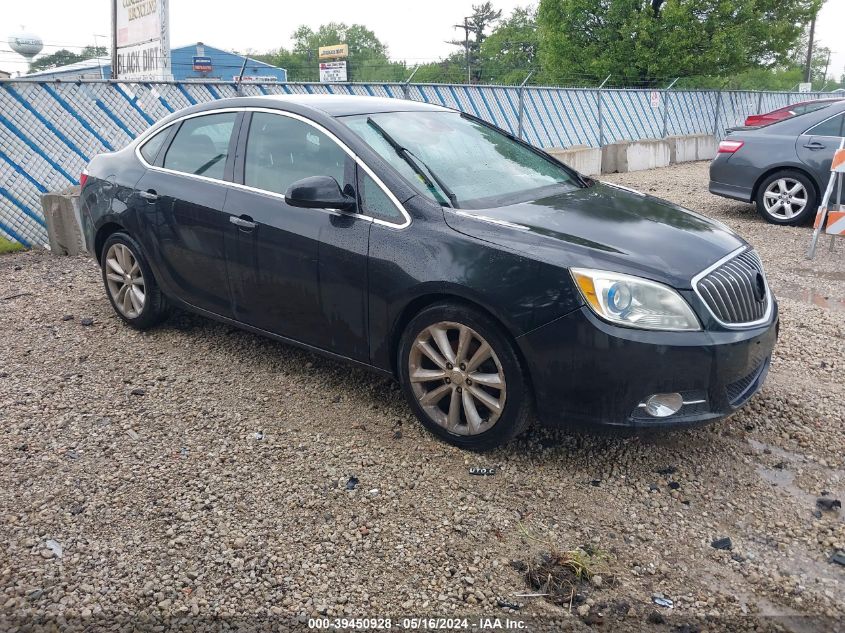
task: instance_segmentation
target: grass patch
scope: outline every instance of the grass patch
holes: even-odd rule
[[[527,585],[551,602],[571,609],[578,593],[582,600],[584,593],[592,589],[590,580],[599,575],[610,583],[615,583],[608,553],[589,544],[572,549],[559,548],[549,540],[536,536],[524,523],[519,523],[518,527],[524,540],[532,541],[539,547],[534,556],[526,560],[513,562],[511,566],[523,573]]]
[[[24,247],[18,243],[10,241],[0,236],[0,255],[8,253],[16,252],[24,250]]]
[[[25,247],[18,243],[14,242],[0,236],[0,255],[25,250]]]
[[[548,594],[551,601],[560,604],[571,604],[576,591],[587,583],[604,565],[604,555],[600,552],[589,553],[579,548],[572,550],[543,552],[527,563],[526,580],[531,587],[540,592]]]

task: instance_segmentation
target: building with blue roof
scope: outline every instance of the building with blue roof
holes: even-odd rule
[[[243,67],[243,81],[259,81],[267,83],[284,83],[288,80],[286,70],[255,59],[199,43],[171,49],[171,70],[174,81],[236,81]],[[91,59],[59,67],[24,75],[27,78],[35,78],[45,81],[74,81],[80,79],[107,79],[111,77],[111,59],[103,57]]]

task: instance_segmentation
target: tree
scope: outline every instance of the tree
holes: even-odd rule
[[[100,46],[85,46],[79,54],[66,49],[57,50],[53,53],[39,57],[30,64],[30,72],[46,70],[78,62],[97,57],[107,56],[107,48]]]
[[[405,64],[389,60],[387,46],[377,38],[374,32],[359,24],[348,25],[334,22],[320,26],[316,31],[304,25],[297,28],[292,35],[293,45],[290,50],[280,48],[270,53],[255,56],[259,59],[286,69],[290,81],[319,81],[318,47],[344,43],[349,46],[348,71],[350,80],[359,81],[399,81],[405,77]]]
[[[465,56],[463,52],[455,52],[440,61],[420,65],[414,75],[414,82],[423,83],[465,83],[466,79]]]
[[[540,0],[538,23],[540,34],[540,56],[546,81],[565,82],[577,74],[598,82],[609,74],[619,83],[634,85],[654,85],[675,77],[702,76],[727,76],[756,68],[772,68],[785,65],[801,37],[804,26],[823,0],[612,0]]]
[[[495,22],[501,18],[502,12],[493,8],[492,3],[488,1],[478,5],[472,5],[473,12],[466,22],[467,33],[465,33],[466,39],[462,40],[453,40],[449,43],[465,47],[464,58],[465,77],[468,73],[473,82],[477,82],[482,73],[480,66],[480,51],[486,36],[485,31]]]
[[[479,51],[481,81],[492,83],[514,84],[522,82],[531,70],[536,68],[539,43],[536,20],[536,12],[532,7],[524,8],[516,7],[508,18],[502,20],[495,30],[483,40]]]

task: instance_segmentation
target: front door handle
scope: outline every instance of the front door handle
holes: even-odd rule
[[[229,217],[229,221],[233,224],[243,229],[247,229],[249,230],[254,229],[257,225],[257,223],[253,221],[251,217],[246,215],[239,216],[241,217],[231,216]]]
[[[138,195],[148,201],[153,202],[158,199],[158,194],[153,190],[152,189],[145,191],[138,191]]]
[[[825,145],[817,141],[813,141],[804,145],[805,148],[812,150],[817,150],[824,149]]]

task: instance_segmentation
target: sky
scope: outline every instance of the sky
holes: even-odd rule
[[[170,0],[171,46],[176,47],[201,42],[228,50],[263,52],[291,44],[290,35],[301,23],[314,28],[331,21],[364,24],[387,44],[392,59],[407,61],[409,65],[439,59],[458,49],[445,41],[462,38],[463,32],[452,27],[471,14],[471,5],[482,0],[426,0],[422,2],[323,0],[316,2],[287,2],[269,3],[264,0],[238,0],[229,4],[203,0]],[[26,70],[26,64],[6,43],[7,36],[20,32],[21,25],[42,38],[45,45],[42,55],[65,47],[76,51],[89,44],[109,45],[110,13],[108,0],[30,0],[6,3],[2,12],[4,33],[0,47],[0,70],[14,73]],[[832,49],[829,74],[839,77],[845,69],[845,41],[840,30],[845,21],[845,0],[826,0],[817,20],[816,39]],[[493,0],[494,6],[507,14],[515,7],[530,4],[532,0]]]

